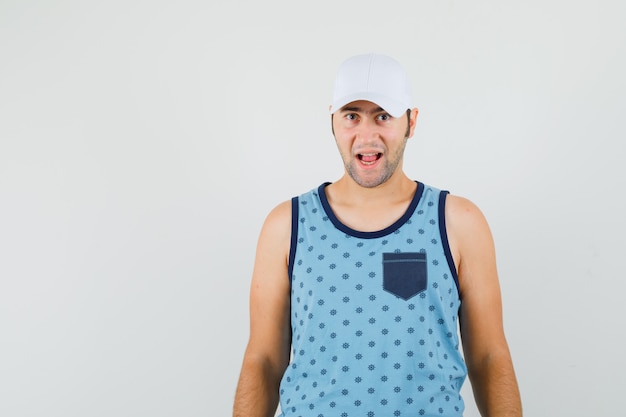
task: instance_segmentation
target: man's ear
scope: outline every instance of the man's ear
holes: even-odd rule
[[[414,108],[409,111],[408,116],[408,125],[409,123],[407,138],[411,138],[413,136],[417,118],[419,112],[417,108]]]

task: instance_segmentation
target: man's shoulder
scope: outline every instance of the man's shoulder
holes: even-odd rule
[[[333,184],[330,182],[324,182],[319,185],[312,187],[305,191],[300,193],[300,194],[294,196],[294,198],[300,198],[298,199],[315,197],[319,194],[323,192],[323,191],[327,186]]]
[[[266,219],[266,222],[280,222],[291,217],[292,205],[292,199],[288,199],[290,200],[285,200],[279,203],[273,208],[269,212]]]
[[[457,195],[449,194],[446,199],[446,205],[445,210],[446,222],[448,229],[456,232],[462,235],[471,236],[475,236],[489,231],[489,227],[486,219],[480,208],[472,201],[465,197]]]
[[[298,204],[316,197],[321,187],[323,187],[330,183],[323,183],[322,185],[308,190],[300,194],[294,195],[289,199],[281,201],[271,209],[266,218],[266,223],[281,223],[290,222],[294,208],[294,204]]]
[[[291,206],[291,200],[285,200],[275,206],[269,211],[264,220],[260,236],[261,240],[269,239],[279,246],[281,246],[279,242],[288,242],[291,234],[291,215],[292,211]]]
[[[482,215],[482,213],[478,206],[472,201],[469,198],[449,193],[446,198],[446,206],[450,209],[450,213],[455,215],[464,216],[469,216]]]

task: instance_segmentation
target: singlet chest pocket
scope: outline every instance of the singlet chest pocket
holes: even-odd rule
[[[426,253],[409,252],[411,253],[383,253],[383,289],[405,300],[407,300],[425,290],[427,285],[427,272]]]

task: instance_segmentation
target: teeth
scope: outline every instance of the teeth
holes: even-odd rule
[[[379,153],[374,153],[366,153],[358,154],[358,157],[361,162],[365,165],[371,165],[375,163],[379,158],[382,155]]]

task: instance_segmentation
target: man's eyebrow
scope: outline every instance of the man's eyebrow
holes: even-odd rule
[[[363,108],[356,106],[347,106],[340,109],[341,112],[365,112]],[[369,113],[371,114],[376,113],[385,112],[385,111],[382,107],[378,107],[366,113]]]

